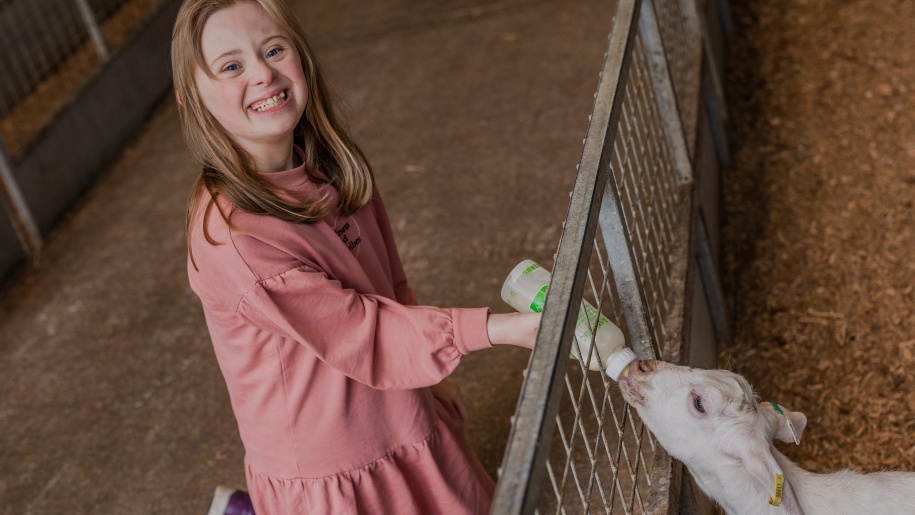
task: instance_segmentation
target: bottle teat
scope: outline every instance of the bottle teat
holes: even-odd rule
[[[637,359],[636,355],[630,348],[625,347],[612,357],[609,362],[605,371],[606,375],[615,381],[619,381],[620,378],[628,375],[628,368],[630,364]]]

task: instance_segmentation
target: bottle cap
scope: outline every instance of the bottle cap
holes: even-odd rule
[[[637,359],[636,355],[629,347],[624,347],[621,351],[611,358],[605,370],[606,375],[615,381],[618,381],[623,372],[628,366],[631,363]]]

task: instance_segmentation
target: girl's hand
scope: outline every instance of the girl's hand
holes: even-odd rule
[[[467,421],[468,414],[464,399],[459,386],[455,383],[448,380],[444,380],[438,384],[431,386],[430,388],[435,396],[442,400],[442,402],[450,404],[455,410],[463,421]]]
[[[490,314],[487,321],[487,329],[490,340],[494,345],[507,344],[533,349],[540,323],[541,313],[512,313],[508,314]]]

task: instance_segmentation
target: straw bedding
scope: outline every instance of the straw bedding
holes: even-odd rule
[[[910,22],[915,19],[915,2],[904,0],[885,1],[763,0],[732,3],[737,31],[730,50],[728,93],[734,132],[734,167],[724,173],[725,214],[723,264],[726,287],[736,330],[734,346],[721,348],[720,365],[745,374],[764,400],[775,400],[808,416],[809,422],[800,447],[782,446],[787,455],[812,471],[825,472],[846,466],[864,470],[897,469],[915,471],[915,208],[915,35]]]

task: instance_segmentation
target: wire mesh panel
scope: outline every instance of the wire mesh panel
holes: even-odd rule
[[[5,73],[0,73],[0,140],[14,158],[20,155],[32,140],[79,91],[102,66],[110,52],[120,47],[165,0],[2,0],[0,4],[0,58],[5,64]]]
[[[657,481],[659,477],[669,478],[670,460],[622,398],[617,384],[603,373],[589,371],[588,362],[568,358],[571,347],[579,344],[579,356],[599,355],[594,339],[597,327],[590,326],[591,342],[579,342],[571,333],[583,299],[620,327],[641,358],[659,358],[678,362],[682,336],[690,216],[691,170],[683,170],[683,154],[672,151],[671,143],[684,134],[670,135],[671,127],[683,131],[682,126],[665,119],[674,103],[659,101],[659,90],[670,99],[672,76],[664,64],[664,80],[659,80],[657,53],[665,50],[654,44],[651,59],[638,26],[654,28],[653,41],[660,40],[658,22],[637,23],[639,16],[654,16],[653,11],[642,12],[640,0],[620,0],[575,186],[543,312],[543,321],[524,384],[493,507],[493,513],[606,513],[623,514],[668,513],[670,481]],[[667,55],[667,63],[679,57]]]
[[[686,259],[685,230],[688,222],[687,187],[680,183],[668,149],[643,43],[635,37],[610,164],[618,192],[619,207],[624,215],[634,260],[642,284],[647,311],[661,355],[668,357],[676,355],[679,320],[676,314],[682,306],[683,280]],[[588,371],[586,363],[571,361],[563,379],[564,387],[547,467],[548,486],[543,489],[538,509],[539,513],[648,513],[648,493],[652,485],[650,474],[655,448],[653,441],[634,411],[623,402],[616,383],[603,374]],[[605,240],[599,232],[591,244],[591,254],[583,297],[597,306],[600,311],[626,329],[626,318],[618,298]],[[591,356],[590,351],[582,349],[579,356]]]
[[[636,37],[617,136],[614,142],[611,166],[619,193],[620,206],[627,225],[631,248],[637,267],[660,355],[670,359],[676,359],[678,350],[678,324],[670,317],[676,317],[682,305],[682,279],[686,264],[688,207],[684,202],[690,193],[679,180],[665,139],[663,126],[642,40]]]
[[[654,2],[655,9],[673,83],[682,122],[691,148],[693,144],[699,101],[698,89],[699,85],[701,52],[702,43],[701,38],[694,28],[696,21],[687,7],[696,5],[696,0],[663,0]]]
[[[648,513],[648,493],[652,483],[649,473],[655,450],[654,442],[634,411],[623,401],[617,384],[604,374],[588,370],[589,363],[570,359],[564,378],[559,410],[555,418],[556,428],[546,465],[547,483],[542,489],[537,512],[542,513]],[[626,322],[614,284],[610,261],[602,235],[598,232],[591,244],[589,263],[582,297],[627,332]],[[584,347],[578,355],[590,356]],[[581,345],[576,339],[571,345]]]
[[[50,0],[11,0],[0,8],[0,56],[10,73],[3,74],[0,80],[0,116],[8,114],[14,105],[31,91],[45,77],[56,69],[74,50],[86,36],[87,32],[81,20],[77,4],[72,1]]]

